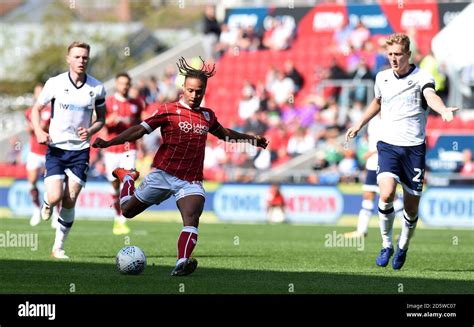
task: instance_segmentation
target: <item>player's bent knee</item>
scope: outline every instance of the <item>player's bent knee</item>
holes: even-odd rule
[[[380,199],[382,202],[389,203],[394,202],[395,194],[389,193],[381,193],[380,195]]]
[[[129,219],[135,217],[136,214],[130,209],[122,208],[122,214],[124,217]]]
[[[133,207],[129,205],[129,202],[128,202],[126,203],[125,203],[121,206],[122,214],[124,217],[130,219],[136,216],[138,213]]]
[[[69,208],[73,208],[75,207],[76,199],[74,198],[67,197],[63,197],[62,202],[61,202],[63,207]]]
[[[59,204],[62,200],[61,195],[59,194],[55,195],[57,194],[50,195],[48,192],[47,197],[47,201],[49,204],[50,205],[55,206]]]
[[[186,216],[188,217],[183,217],[183,220],[190,223],[191,225],[196,224],[200,223],[199,222],[199,216]]]
[[[126,218],[132,218],[136,216],[148,208],[151,204],[146,204],[137,199],[135,196],[129,196],[127,200],[124,196],[121,200],[121,205],[122,215]]]

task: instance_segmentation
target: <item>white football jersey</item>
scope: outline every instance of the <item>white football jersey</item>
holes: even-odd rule
[[[84,83],[79,88],[73,83],[68,72],[49,78],[38,98],[40,104],[45,105],[51,101],[51,120],[49,128],[49,134],[52,142],[48,145],[66,150],[81,150],[90,147],[89,140],[83,141],[79,138],[77,130],[79,127],[88,128],[91,126],[94,109],[105,110],[105,89],[101,82],[100,82],[88,74]]]
[[[375,97],[381,100],[381,133],[380,140],[389,144],[401,146],[415,146],[424,143],[426,122],[429,108],[423,95],[423,89],[428,88],[435,89],[435,85],[434,78],[428,73],[413,65],[408,73],[402,76],[397,77],[391,68],[377,73],[374,89]]]

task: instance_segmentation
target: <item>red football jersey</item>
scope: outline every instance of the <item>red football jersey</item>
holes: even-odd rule
[[[275,191],[271,191],[269,196],[267,200],[268,206],[275,207],[273,206],[282,207],[285,205],[285,201],[283,196],[279,191],[273,192]]]
[[[183,102],[179,101],[177,102],[160,105],[151,117],[142,122],[142,126],[146,128],[148,132],[152,132],[156,128],[161,127],[161,133],[163,141],[156,154],[153,160],[153,166],[183,180],[191,182],[198,182],[203,180],[203,166],[207,136],[208,132],[215,131],[220,125],[213,111],[207,108],[192,109]]]
[[[47,149],[47,144],[39,144],[33,129],[30,133],[30,151],[36,154],[41,155],[46,155]],[[46,126],[45,130],[47,131],[49,127],[51,116],[51,107],[46,105],[40,113],[41,126]],[[25,113],[26,118],[29,123],[31,123],[31,116],[32,108],[28,108]]]
[[[140,101],[132,99],[127,99],[124,101],[119,100],[115,95],[106,98],[106,106],[107,110],[106,117],[106,122],[105,126],[108,133],[108,138],[111,139],[115,137],[127,129],[135,125],[140,121],[140,117],[143,110],[143,105]],[[106,148],[106,152],[121,153],[136,149],[136,142],[130,142],[126,144],[117,145]]]

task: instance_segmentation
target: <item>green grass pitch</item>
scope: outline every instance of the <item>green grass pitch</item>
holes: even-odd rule
[[[129,221],[133,232],[127,236],[113,236],[111,221],[95,221],[79,220],[75,222],[65,248],[72,260],[60,261],[50,258],[50,252],[55,233],[47,222],[31,228],[27,219],[0,219],[0,233],[38,233],[38,250],[25,247],[12,247],[5,243],[0,249],[0,293],[7,294],[235,294],[474,294],[473,282],[474,278],[474,233],[470,230],[419,228],[412,242],[405,266],[401,271],[394,271],[391,267],[381,268],[375,266],[375,259],[380,249],[380,236],[377,228],[371,228],[362,248],[355,246],[328,246],[329,235],[338,235],[353,229],[341,226],[329,226],[203,223],[200,227],[199,241],[194,253],[199,262],[198,268],[193,275],[185,277],[171,277],[170,272],[176,260],[176,241],[182,225],[172,222]],[[147,267],[141,276],[126,276],[118,273],[115,266],[115,256],[119,249],[128,244],[140,246],[147,256]]]

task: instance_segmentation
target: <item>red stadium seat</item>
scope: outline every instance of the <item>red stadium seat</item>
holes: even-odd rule
[[[242,51],[236,56],[230,51],[223,56],[218,64],[218,73],[209,81],[209,89],[214,94],[206,98],[206,105],[215,110],[222,123],[236,121],[238,117],[238,105],[241,93],[241,89],[244,81],[248,80],[256,86],[259,82],[265,83],[266,74],[272,66],[282,70],[285,60],[292,59],[297,69],[304,75],[305,85],[296,98],[297,103],[301,103],[310,92],[315,88],[317,80],[313,74],[318,67],[329,65],[334,57],[331,50],[332,34],[310,34],[298,36],[292,45],[290,49],[284,51],[262,50],[251,52]],[[341,57],[339,61],[345,62],[345,58]]]

